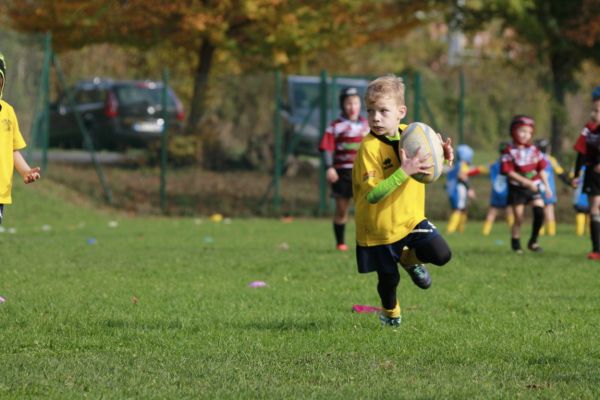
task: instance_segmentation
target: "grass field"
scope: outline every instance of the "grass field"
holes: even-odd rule
[[[207,219],[128,218],[124,215],[65,204],[50,191],[16,185],[15,205],[6,208],[5,231],[0,234],[0,295],[7,300],[0,305],[0,398],[172,398],[350,398],[354,399],[443,398],[523,398],[600,398],[600,292],[598,288],[600,264],[585,260],[589,240],[573,236],[573,226],[559,225],[559,236],[542,239],[544,254],[511,255],[506,227],[498,223],[491,237],[480,237],[480,224],[470,223],[465,234],[448,237],[455,256],[446,268],[431,267],[434,283],[428,291],[419,290],[403,272],[400,293],[404,322],[399,329],[381,327],[375,314],[352,314],[352,304],[378,305],[374,275],[358,275],[352,251],[345,255],[332,250],[330,222],[326,220],[296,220],[292,222],[252,219],[215,223]],[[269,286],[251,289],[247,284],[260,279]]]

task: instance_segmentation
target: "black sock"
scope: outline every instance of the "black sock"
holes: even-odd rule
[[[544,211],[543,207],[535,206],[533,209],[533,224],[531,236],[529,243],[536,243],[538,238],[539,232],[544,222]]]
[[[592,245],[593,252],[600,252],[600,215],[591,215],[590,222],[590,233]]]
[[[521,249],[520,238],[511,238],[511,244],[512,250],[519,250]]]
[[[345,224],[337,224],[334,222],[333,226],[334,228],[334,232],[337,245],[345,243],[344,236],[345,236],[344,231],[345,233]]]
[[[379,294],[381,301],[382,307],[389,310],[395,308],[397,302],[396,291],[398,285],[400,281],[400,275],[398,271],[394,273],[385,273],[377,271],[378,279],[377,290]]]

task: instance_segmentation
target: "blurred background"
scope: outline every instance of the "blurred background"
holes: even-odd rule
[[[332,213],[317,144],[326,124],[338,115],[337,96],[340,88],[351,85],[362,89],[376,76],[391,73],[404,77],[407,87],[408,122],[422,120],[457,143],[466,143],[475,150],[475,164],[488,165],[498,158],[498,144],[509,139],[508,125],[513,114],[529,114],[537,120],[536,138],[549,138],[552,154],[569,170],[575,157],[572,146],[589,115],[591,91],[600,83],[600,20],[598,0],[492,0],[488,1],[378,0],[224,0],[220,1],[92,0],[0,0],[0,51],[5,55],[8,71],[3,99],[14,105],[28,146],[27,157],[44,168],[44,184],[75,191],[98,205],[106,204],[135,214],[204,215],[217,212],[231,216],[323,216]],[[441,182],[428,186],[428,217],[444,219],[451,212]],[[482,174],[472,180],[477,196],[470,210],[472,218],[482,218],[488,206],[489,179]],[[559,183],[560,193],[557,216],[559,221],[572,221],[572,191]]]

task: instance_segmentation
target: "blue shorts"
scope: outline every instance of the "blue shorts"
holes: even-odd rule
[[[494,191],[492,191],[490,195],[490,206],[496,208],[506,208],[507,206],[507,192],[502,193],[498,193]]]
[[[425,219],[418,224],[406,237],[396,242],[391,244],[371,246],[363,246],[357,245],[356,250],[356,254],[358,269],[358,273],[366,273],[378,271],[386,273],[393,273],[397,271],[397,265],[400,261],[400,257],[404,248],[417,248],[441,234],[434,225]]]

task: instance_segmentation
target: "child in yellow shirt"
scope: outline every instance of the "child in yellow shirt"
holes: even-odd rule
[[[359,273],[377,272],[378,278],[377,288],[383,308],[380,319],[384,325],[399,326],[401,321],[401,312],[396,293],[400,280],[398,262],[408,272],[416,285],[424,289],[430,286],[431,278],[423,263],[432,263],[439,266],[446,264],[451,258],[450,248],[435,227],[425,218],[425,186],[409,176],[426,172],[431,165],[430,155],[418,152],[410,159],[397,144],[406,126],[399,123],[406,115],[407,109],[404,98],[404,85],[403,80],[391,75],[378,78],[369,84],[365,97],[370,132],[363,140],[354,163],[352,179],[355,204],[356,233],[357,245],[356,254]],[[450,138],[443,143],[445,159],[450,162],[454,159]]]
[[[40,170],[38,167],[31,169],[19,151],[26,146],[25,142],[19,129],[17,118],[13,108],[6,102],[2,99],[2,95],[6,78],[6,65],[4,57],[0,52],[0,224],[2,223],[4,212],[4,204],[12,204],[11,188],[12,190],[12,180],[14,169],[23,177],[25,183],[30,183],[35,181],[40,178]]]

